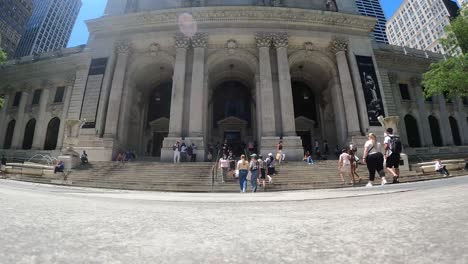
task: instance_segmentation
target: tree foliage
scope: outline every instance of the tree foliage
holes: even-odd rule
[[[425,96],[429,97],[434,95],[445,94],[450,98],[454,98],[458,96],[468,96],[468,57],[467,53],[468,49],[468,5],[464,5],[460,12],[459,16],[450,23],[446,28],[447,37],[439,41],[447,51],[452,51],[458,47],[462,50],[462,53],[457,56],[450,57],[444,60],[431,64],[429,71],[423,75],[423,84],[425,88]]]

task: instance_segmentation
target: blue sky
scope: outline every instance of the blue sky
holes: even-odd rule
[[[87,28],[84,21],[102,16],[104,11],[107,0],[82,0],[83,5],[80,12],[73,30],[68,46],[71,47],[83,44],[86,44],[88,37],[88,33]],[[385,14],[388,18],[394,13],[400,4],[401,4],[402,0],[380,0],[382,4]]]

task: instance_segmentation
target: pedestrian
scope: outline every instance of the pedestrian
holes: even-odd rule
[[[383,169],[383,165],[384,159],[383,155],[381,152],[381,144],[377,140],[375,133],[369,133],[368,140],[365,144],[364,148],[363,163],[366,164],[369,172],[369,183],[365,186],[369,187],[373,186],[374,181],[376,172],[378,173],[381,178],[381,186],[385,185],[387,182],[385,177],[385,173]]]
[[[343,148],[342,153],[339,158],[338,167],[339,174],[343,185],[344,183],[345,185],[345,180],[343,176],[343,174],[348,175],[346,176],[350,178],[350,184],[354,185],[354,181],[351,175],[351,155],[349,155],[349,153],[348,149],[344,149]]]
[[[6,168],[7,160],[5,156],[3,154],[0,162],[0,173],[1,175],[6,174],[5,171],[6,173]]]
[[[179,141],[177,141],[173,146],[174,157],[173,158],[174,164],[176,163],[180,163],[180,159],[181,157],[180,153],[181,149],[181,146]]]
[[[434,161],[436,162],[435,165],[435,171],[441,173],[439,174],[444,174],[444,177],[446,177],[450,176],[450,174],[446,167],[441,161],[442,160],[438,159]]]
[[[259,164],[257,160],[257,155],[252,153],[249,168],[251,175],[251,180],[250,178],[252,190],[252,192],[256,193],[258,184],[257,186],[259,168]]]
[[[116,160],[119,166],[123,166],[124,164],[124,155],[122,151],[118,151],[120,152],[117,154]]]
[[[384,157],[386,161],[386,168],[389,173],[393,176],[393,184],[399,183],[400,172],[399,168],[400,162],[400,156],[402,149],[402,145],[399,137],[394,135],[392,128],[387,128],[384,141],[385,156]]]
[[[259,155],[258,160],[258,166],[260,169],[260,177],[259,177],[263,188],[265,191],[266,184],[266,180],[265,182],[266,176],[266,164],[264,160],[262,155]]]
[[[207,155],[207,160],[208,162],[212,162],[213,160],[213,152],[211,151],[209,151]]]
[[[181,162],[186,162],[188,161],[187,152],[187,146],[184,141],[182,141],[180,151],[180,156]]]
[[[64,170],[64,166],[65,166],[64,162],[60,160],[54,167],[54,174],[59,173],[57,172],[62,172],[63,174]]]
[[[357,180],[359,184],[362,180],[362,179],[357,172],[359,159],[356,153],[357,152],[357,148],[351,148],[349,149],[349,153],[351,156],[351,175],[353,179],[353,181],[356,181],[356,177],[354,176],[357,176]]]
[[[83,150],[80,156],[81,164],[82,165],[88,164],[89,163],[88,156],[85,150]]]
[[[275,173],[275,160],[272,153],[269,153],[268,156],[265,161],[267,169],[267,175],[268,181],[270,184],[274,181],[273,180],[272,178]]]
[[[124,158],[125,162],[131,162],[133,159],[133,157],[130,151],[126,151],[124,155]]]
[[[228,173],[229,169],[229,162],[226,156],[224,155],[220,158],[219,163],[219,168],[222,169],[222,182],[224,183]]]
[[[197,156],[197,147],[195,143],[193,141],[191,145],[192,153],[191,158],[191,162],[196,162],[197,158],[196,160]]]
[[[250,140],[248,143],[248,147],[249,155],[253,154],[255,150],[255,146],[253,141]]]
[[[283,146],[283,142],[281,139],[277,145],[277,154],[276,159],[277,159],[279,164],[281,164],[281,163],[284,159]]]
[[[312,156],[309,151],[306,151],[305,155],[304,156],[303,161],[309,164],[309,165],[313,165],[314,163]]]
[[[318,161],[320,157],[320,147],[319,142],[316,138],[315,140],[314,145],[314,152],[317,158]]]
[[[228,158],[227,158],[229,162],[230,166],[230,169],[231,171],[236,169],[236,162],[235,157],[232,151],[232,150],[228,152]]]
[[[327,140],[324,140],[323,145],[324,155],[328,156],[329,154],[329,145]]]
[[[249,163],[246,159],[245,155],[241,155],[241,159],[238,161],[237,166],[238,173],[239,177],[240,191],[241,193],[245,193],[247,185],[247,177],[249,169]]]
[[[336,145],[335,150],[334,152],[337,159],[339,159],[339,157],[341,154],[341,153],[340,149],[338,145]]]

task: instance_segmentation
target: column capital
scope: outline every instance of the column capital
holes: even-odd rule
[[[261,33],[256,33],[255,36],[256,43],[258,48],[266,47],[270,48],[272,41],[272,35],[269,33],[263,32],[259,32]]]
[[[412,86],[416,87],[420,87],[422,84],[421,85],[422,80],[421,77],[412,77],[410,81],[411,81]]]
[[[336,37],[331,41],[330,46],[330,50],[334,53],[342,52],[346,52],[348,49],[348,43],[349,43],[347,39],[339,37]]]
[[[132,49],[132,44],[130,42],[122,41],[121,42],[117,42],[115,45],[116,51],[118,54],[122,54],[129,55],[131,53]]]
[[[175,47],[178,49],[188,49],[190,45],[190,38],[184,35],[184,34],[179,33],[174,36],[175,43]]]
[[[394,72],[388,72],[388,77],[391,84],[397,84],[398,80],[398,74]]]
[[[192,46],[195,48],[206,48],[208,41],[208,34],[206,33],[197,32],[191,39]]]
[[[289,42],[289,38],[287,33],[283,32],[279,33],[273,33],[272,36],[273,45],[277,48],[288,47]]]

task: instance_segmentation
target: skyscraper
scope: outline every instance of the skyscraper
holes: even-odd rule
[[[33,0],[34,8],[33,14],[27,25],[26,32],[22,38],[15,54],[16,57],[26,56],[46,52],[52,50],[66,47],[74,24],[82,4],[80,0]]]
[[[17,47],[24,32],[25,32],[26,26],[32,14],[33,9],[33,5],[31,0],[12,0],[0,0],[0,40],[1,48],[7,53],[8,57],[12,57],[15,53]]]
[[[388,43],[386,31],[386,23],[387,21],[380,3],[379,0],[356,0],[356,4],[359,12],[361,15],[373,17],[377,18],[377,23],[374,30],[374,38],[377,42],[384,43]]]
[[[438,40],[446,36],[444,27],[450,23],[450,19],[456,16],[458,11],[458,7],[456,3],[450,0],[404,0],[400,7],[390,19],[387,24],[387,31],[390,44],[431,51],[436,52],[447,53],[440,44]],[[458,49],[457,48],[454,52],[455,55]]]

